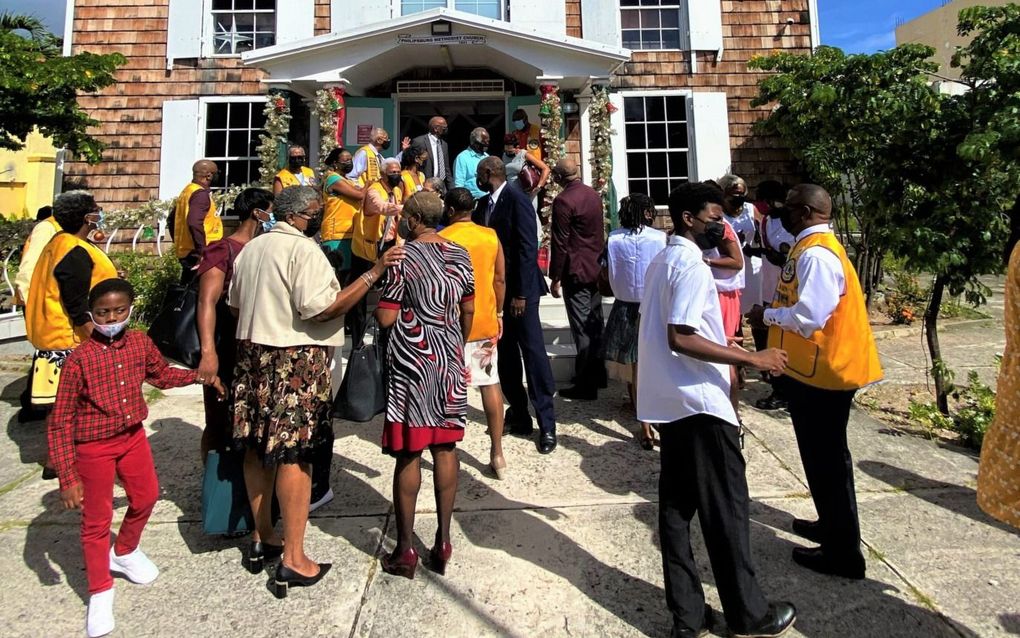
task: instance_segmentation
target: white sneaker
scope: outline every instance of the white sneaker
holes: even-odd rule
[[[330,487],[327,492],[318,500],[310,503],[309,508],[309,513],[313,512],[317,509],[325,505],[330,502],[334,499],[334,492]]]
[[[111,546],[110,555],[110,571],[122,574],[135,584],[147,585],[154,581],[159,575],[159,570],[145,554],[138,548],[131,553],[123,556],[117,556]]]
[[[95,638],[106,635],[112,632],[115,626],[113,610],[114,596],[114,588],[91,595],[88,605],[86,630],[88,638]]]

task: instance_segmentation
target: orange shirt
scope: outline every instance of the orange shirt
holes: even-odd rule
[[[490,339],[497,336],[499,330],[498,326],[494,278],[497,258],[499,253],[499,241],[494,230],[476,224],[470,221],[452,223],[439,232],[441,236],[463,247],[469,254],[474,272],[475,280],[474,317],[467,341],[476,341]]]

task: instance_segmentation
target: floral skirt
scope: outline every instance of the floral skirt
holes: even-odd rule
[[[637,363],[638,347],[639,313],[640,303],[615,300],[605,327],[602,343],[601,359],[627,365]]]
[[[305,346],[279,348],[241,341],[238,345],[233,394],[233,438],[237,446],[254,449],[266,466],[312,461],[318,448],[328,443],[331,427],[331,379],[327,347]]]

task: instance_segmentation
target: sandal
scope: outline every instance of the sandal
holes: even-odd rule
[[[657,441],[654,436],[649,436],[641,434],[639,438],[640,444],[643,449],[649,451],[653,450],[655,445]]]

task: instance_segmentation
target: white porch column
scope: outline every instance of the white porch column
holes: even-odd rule
[[[315,108],[315,100],[312,98],[301,98],[305,105],[309,110],[310,115],[309,120],[310,131],[309,131],[308,166],[314,168],[319,166],[319,159],[321,143],[320,136],[320,126],[319,117]]]
[[[589,109],[591,102],[591,98],[590,91],[587,89],[575,97],[577,103],[579,108],[580,120],[580,150],[581,154],[580,163],[582,170],[582,178],[584,183],[589,186],[592,186],[592,167],[590,163],[591,153],[591,145],[590,114]]]

